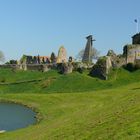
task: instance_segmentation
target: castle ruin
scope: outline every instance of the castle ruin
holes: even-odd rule
[[[83,63],[92,63],[92,47],[93,41],[96,41],[92,39],[92,35],[90,35],[86,37],[87,41],[84,53],[82,60]]]
[[[125,45],[123,50],[123,54],[126,60],[126,64],[131,63],[135,63],[136,61],[140,61],[140,33],[138,33],[133,36],[132,37],[132,44]]]

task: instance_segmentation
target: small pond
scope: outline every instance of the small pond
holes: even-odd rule
[[[36,113],[32,110],[29,108],[22,105],[17,104],[13,103],[0,103],[0,131],[4,130],[6,131],[10,131],[15,130],[21,128],[23,128],[36,123],[36,120],[37,122],[35,115],[36,117]]]

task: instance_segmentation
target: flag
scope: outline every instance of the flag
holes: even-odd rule
[[[134,20],[137,24],[138,20],[137,19]]]

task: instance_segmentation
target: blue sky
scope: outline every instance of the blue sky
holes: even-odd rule
[[[23,54],[32,55],[45,55],[49,56],[53,52],[57,53],[60,46],[62,45],[66,48],[68,56],[72,55],[75,57],[81,49],[85,47],[86,41],[85,37],[90,34],[94,36],[96,40],[94,43],[94,47],[101,52],[101,56],[107,53],[107,50],[112,49],[117,53],[122,53],[122,49],[124,45],[131,42],[131,36],[136,33],[136,26],[133,19],[140,18],[139,5],[140,7],[140,0],[0,0],[0,48],[4,53],[7,59],[19,59]]]

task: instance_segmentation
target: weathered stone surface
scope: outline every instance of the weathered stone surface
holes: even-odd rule
[[[112,67],[115,68],[119,68],[126,64],[126,61],[124,60],[126,60],[124,56],[122,55],[117,55],[117,58],[115,64],[116,67]]]
[[[107,59],[109,59],[112,66],[113,67],[117,67],[116,64],[117,58],[118,60],[117,56],[113,50],[109,50],[107,54],[107,57],[110,57]]]
[[[73,65],[70,63],[61,63],[58,65],[58,69],[61,74],[67,74],[72,73],[73,69]]]
[[[132,38],[132,44],[128,44],[124,46],[123,51],[123,56],[125,61],[125,65],[129,64],[127,63],[132,63],[133,64],[140,60],[140,33],[135,34]]]
[[[22,70],[26,71],[27,69],[27,64],[20,64],[20,70]]]
[[[101,57],[93,67],[90,73],[91,76],[101,78],[99,79],[107,80],[108,78],[108,74],[112,66],[111,61],[109,56],[105,57]]]
[[[124,65],[125,63],[125,57],[122,55],[116,55],[114,51],[113,50],[109,50],[107,54],[108,57],[110,57],[110,60],[113,68],[118,68]]]
[[[58,52],[57,63],[66,63],[67,61],[67,56],[66,49],[62,46],[61,46]]]
[[[43,65],[43,67],[42,71],[44,72],[48,72],[50,69],[48,65]]]
[[[136,60],[140,60],[140,44],[136,44],[138,45],[125,45],[123,50],[123,54],[125,58],[126,64],[131,63],[135,63]]]
[[[13,65],[9,64],[2,64],[4,65],[0,65],[0,68],[11,68],[13,70],[20,70],[20,65],[16,64],[11,64]]]
[[[109,74],[110,70],[112,67],[111,57],[110,56],[106,56],[106,61],[105,59],[106,63],[105,61],[106,65],[106,74]]]
[[[92,35],[89,35],[87,38],[86,36],[87,42],[84,53],[82,60],[83,63],[92,63],[92,42],[95,40],[92,39]]]
[[[109,50],[107,54],[107,56],[114,57],[116,57],[117,56],[115,52],[113,50]]]

